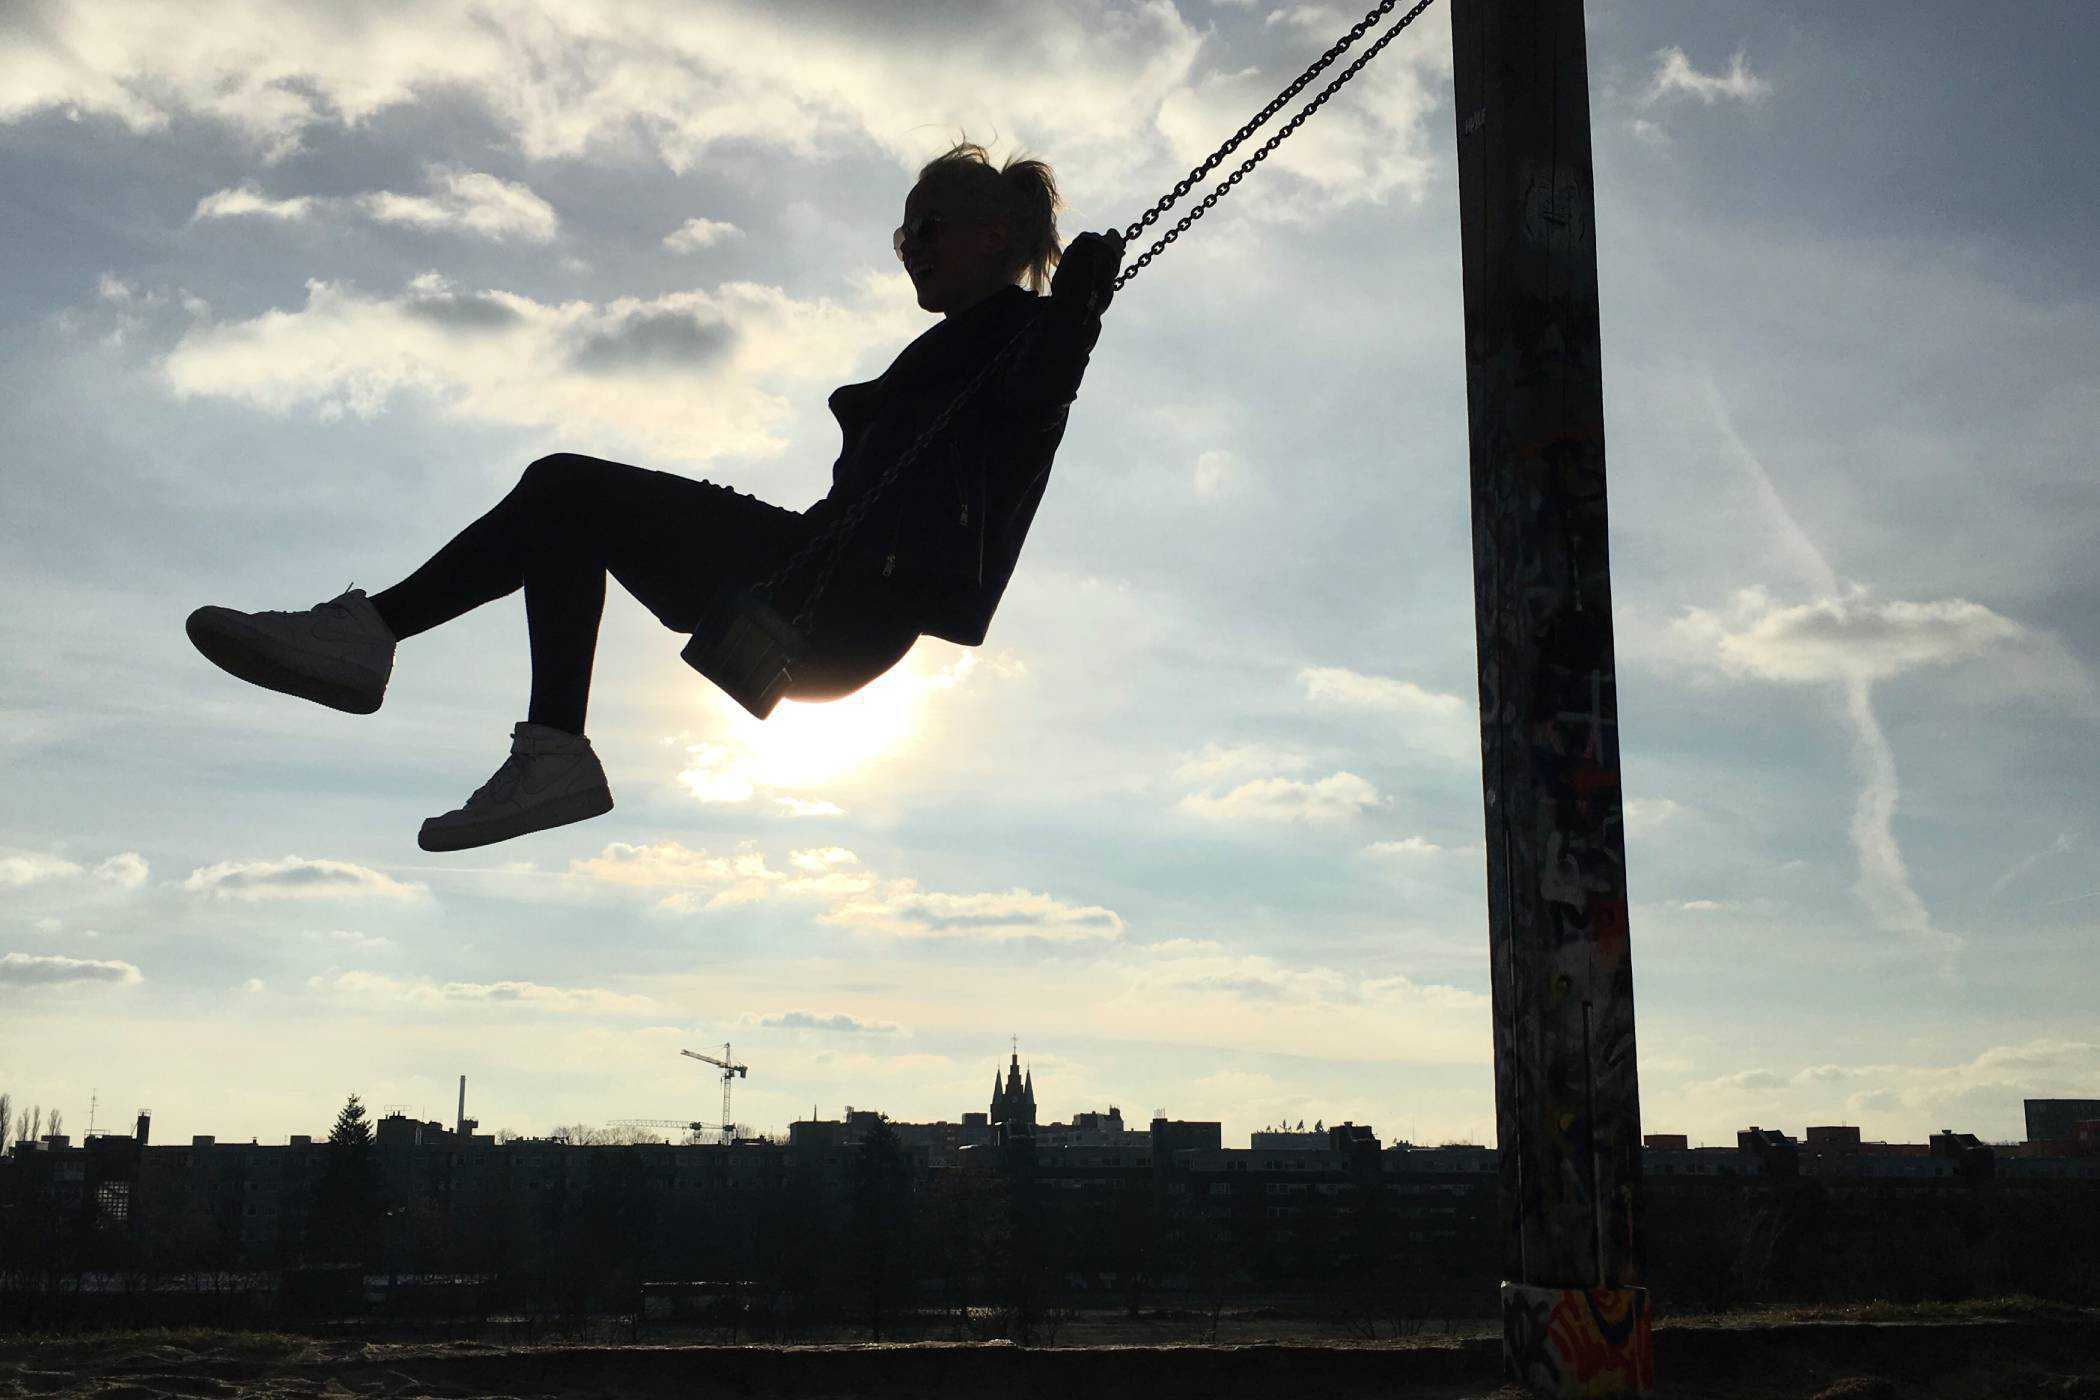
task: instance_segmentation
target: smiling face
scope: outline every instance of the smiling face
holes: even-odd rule
[[[930,190],[923,185],[914,188],[906,201],[900,255],[913,282],[921,309],[954,315],[1016,280],[1004,266],[1008,223],[1003,219],[986,219],[973,215],[962,198],[954,191]]]

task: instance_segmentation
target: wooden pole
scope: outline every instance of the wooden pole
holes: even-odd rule
[[[1498,1139],[1501,1166],[1505,1347],[1513,1375],[1553,1394],[1644,1393],[1652,1377],[1639,1224],[1639,1116],[1609,577],[1593,182],[1582,0],[1451,0],[1458,141]]]

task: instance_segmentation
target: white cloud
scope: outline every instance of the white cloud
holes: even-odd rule
[[[235,989],[245,994],[254,995],[261,994],[267,991],[266,984],[260,979],[251,977],[243,982]]]
[[[1727,610],[1690,609],[1671,625],[1672,637],[1687,655],[1714,663],[1727,673],[1780,682],[1881,681],[1918,667],[1967,661],[2004,645],[2031,641],[2034,634],[1982,604],[1960,599],[1919,602],[1874,600],[1861,589],[1791,605],[1781,604],[1760,586],[1737,590]]]
[[[30,852],[0,857],[0,885],[19,887],[44,881],[77,877],[83,873],[83,868],[76,863],[54,855]]]
[[[1025,939],[1072,942],[1120,939],[1124,931],[1124,920],[1111,910],[1097,906],[1075,906],[1020,888],[994,893],[956,894],[920,890],[914,880],[892,881],[862,897],[848,898],[824,916],[822,921],[904,939],[948,939],[1001,942]]]
[[[1306,755],[1292,750],[1261,744],[1228,744],[1208,743],[1200,752],[1186,756],[1174,772],[1183,781],[1211,784],[1255,773],[1270,774],[1302,770],[1311,761]]]
[[[1858,1064],[1814,1063],[1789,1069],[1760,1066],[1673,1086],[1643,1081],[1643,1100],[1653,1096],[1671,1118],[1657,1119],[1652,1109],[1643,1109],[1649,1121],[1672,1121],[1719,1132],[1756,1121],[1767,1125],[1843,1122],[1861,1126],[1868,1137],[1894,1141],[1920,1121],[1991,1136],[2013,1132],[2022,1098],[2089,1094],[2100,1073],[2100,1042],[2044,1037],[2020,1043],[1989,1046],[1965,1061],[1939,1065],[1892,1062]]]
[[[96,879],[125,890],[136,889],[146,881],[150,872],[148,864],[142,856],[135,852],[123,852],[107,858],[97,864],[93,872]]]
[[[560,227],[554,208],[524,184],[436,162],[424,168],[424,194],[377,191],[342,197],[302,196],[274,200],[251,181],[206,195],[194,208],[192,220],[256,217],[296,223],[322,213],[355,214],[380,222],[476,236],[500,243],[515,238],[534,243],[550,242]]]
[[[437,983],[427,979],[405,980],[354,970],[319,975],[308,979],[309,988],[358,999],[394,1002],[427,1008],[475,1006],[546,1011],[568,1014],[635,1014],[660,1012],[662,1004],[652,997],[620,993],[598,988],[562,988],[515,980]]]
[[[56,326],[67,334],[91,335],[109,348],[121,349],[143,333],[167,326],[178,311],[186,323],[208,317],[210,309],[205,301],[180,287],[173,291],[146,289],[108,272],[98,278],[93,302],[59,309],[53,319]]]
[[[1124,922],[1113,911],[1095,906],[1076,906],[1027,890],[956,894],[921,890],[913,879],[879,880],[851,851],[835,846],[791,850],[782,870],[750,841],[728,854],[714,854],[669,840],[641,846],[613,843],[595,857],[570,862],[573,875],[660,895],[653,906],[658,912],[677,915],[767,901],[814,901],[823,907],[820,922],[903,939],[968,939],[1000,941],[1028,938],[1067,941],[1121,938]]]
[[[1207,820],[1223,822],[1297,822],[1320,823],[1345,821],[1390,804],[1367,780],[1345,770],[1311,783],[1280,777],[1251,780],[1220,795],[1209,791],[1187,795],[1177,805],[1180,810]]]
[[[827,817],[844,815],[844,809],[834,802],[822,799],[807,799],[786,795],[775,794],[771,796],[772,803],[790,817]]]
[[[1232,952],[1213,945],[1175,949],[1135,975],[1139,990],[1165,995],[1180,993],[1219,994],[1254,1003],[1289,1002],[1311,1005],[1351,1000],[1354,980],[1331,967],[1297,967],[1264,955]]]
[[[192,214],[192,220],[250,217],[261,217],[283,222],[294,222],[306,219],[322,201],[307,196],[272,199],[249,182],[239,186],[219,190],[200,199]]]
[[[730,239],[744,237],[743,230],[731,223],[696,217],[687,220],[678,228],[663,238],[662,245],[672,252],[692,252],[699,251]]]
[[[1370,853],[1379,856],[1415,860],[1446,855],[1472,853],[1477,847],[1446,847],[1415,835],[1399,839],[1375,842],[1365,848]]]
[[[383,936],[369,935],[353,930],[337,929],[309,931],[306,936],[309,940],[327,944],[355,953],[375,953],[391,951],[395,946],[391,940]]]
[[[149,865],[138,852],[127,851],[105,858],[89,869],[74,861],[50,853],[18,851],[0,857],[0,887],[19,887],[46,882],[90,877],[99,882],[124,890],[136,889],[145,882],[150,872]]]
[[[501,242],[513,238],[536,243],[549,242],[558,231],[559,221],[554,209],[526,185],[483,173],[435,164],[426,171],[427,194],[415,195],[384,191],[357,196],[356,203],[369,217],[384,223],[402,224],[422,229],[466,233]]]
[[[1720,74],[1706,74],[1694,67],[1682,49],[1673,46],[1656,52],[1656,68],[1644,101],[1651,104],[1673,94],[1688,94],[1708,106],[1724,99],[1746,103],[1757,103],[1770,93],[1770,83],[1748,71],[1744,52],[1738,51],[1731,58],[1728,70]]]
[[[1644,836],[1654,833],[1687,810],[1673,799],[1661,797],[1627,797],[1622,801],[1622,820],[1626,834]]]
[[[1331,33],[1349,28],[1349,23],[1338,10],[1326,5],[1297,5],[1274,9],[1265,16],[1264,25],[1270,27],[1285,24],[1322,33]]]
[[[820,1012],[795,1009],[780,1012],[745,1016],[742,1022],[759,1028],[808,1030],[852,1034],[889,1036],[903,1034],[904,1028],[896,1022],[860,1017],[844,1012]]]
[[[290,900],[372,900],[401,903],[416,902],[428,898],[428,888],[420,883],[398,881],[382,872],[350,862],[325,859],[311,860],[292,854],[276,861],[227,861],[195,870],[183,883],[183,889],[217,899],[250,902]]]
[[[733,853],[719,855],[668,840],[642,845],[612,843],[597,856],[570,862],[570,873],[616,886],[666,892],[657,907],[669,913],[685,913],[777,898],[834,899],[863,891],[875,884],[874,877],[859,869],[856,855],[837,846],[790,853],[789,862],[796,873],[775,869],[753,843],[742,843]]]
[[[1362,674],[1343,667],[1302,667],[1297,675],[1308,701],[1322,709],[1392,714],[1404,717],[1401,731],[1411,747],[1443,758],[1459,761],[1478,760],[1480,740],[1475,702],[1463,696],[1428,690],[1415,682]]]
[[[1471,706],[1462,697],[1428,690],[1410,681],[1365,675],[1340,667],[1303,667],[1297,675],[1309,701],[1341,707],[1380,710],[1403,714],[1443,717],[1470,714]]]
[[[91,983],[133,985],[143,981],[139,968],[129,962],[114,960],[87,960],[58,955],[37,955],[11,952],[0,957],[0,986],[49,986],[73,983]]]
[[[378,415],[397,394],[423,397],[460,422],[545,429],[563,445],[602,453],[607,432],[658,455],[690,460],[779,454],[789,443],[779,432],[794,413],[785,392],[800,393],[846,380],[871,347],[905,340],[922,328],[905,278],[887,271],[862,273],[850,305],[822,297],[799,301],[778,288],[744,281],[650,298],[551,304],[500,290],[464,292],[434,272],[418,277],[396,295],[371,295],[341,283],[310,280],[303,307],[189,326],[161,363],[162,378],[176,397],[219,397],[276,414],[307,408],[324,418]]]
[[[1423,984],[1404,976],[1366,978],[1333,967],[1291,963],[1266,955],[1233,951],[1211,940],[1176,939],[1132,950],[1114,977],[1101,979],[1116,988],[1112,999],[1149,1006],[1158,1017],[1172,1011],[1203,1019],[1224,1007],[1237,1008],[1231,1016],[1325,1018],[1345,1035],[1360,1033],[1380,1017],[1436,1016],[1442,1023],[1440,1034],[1455,1032],[1478,1044],[1489,1030],[1483,1012],[1490,1000],[1483,994],[1443,984]],[[1385,1027],[1365,1044],[1389,1042],[1392,1027]]]
[[[790,854],[789,863],[799,870],[809,873],[821,873],[845,866],[858,865],[858,858],[853,852],[837,846],[794,851]]]
[[[853,23],[813,26],[789,10],[690,0],[522,0],[493,10],[472,0],[430,0],[409,17],[351,6],[287,6],[272,0],[223,0],[210,6],[177,1],[149,6],[52,5],[10,36],[7,83],[0,85],[0,121],[49,109],[110,118],[135,131],[157,131],[184,114],[224,123],[274,160],[296,151],[309,127],[363,124],[381,112],[439,92],[477,102],[528,159],[578,158],[604,148],[624,154],[639,146],[682,173],[721,143],[761,144],[802,156],[869,139],[912,168],[925,159],[925,132],[991,109],[1044,145],[1079,152],[1104,172],[1136,165],[1129,134],[1145,132],[1161,99],[1183,80],[1203,41],[1170,4],[1102,11],[998,7],[961,32],[903,9]]]
[[[1861,864],[1855,891],[1877,925],[1912,938],[1933,957],[1940,977],[1949,979],[1963,938],[1936,925],[1911,879],[1893,828],[1901,793],[1894,753],[1872,704],[1872,685],[1922,667],[1955,664],[2010,649],[2036,656],[2051,651],[2049,642],[1980,603],[1959,599],[1919,602],[1874,599],[1863,587],[1841,588],[1818,552],[1772,493],[1769,504],[1781,519],[1783,533],[1812,559],[1829,588],[1823,597],[1784,605],[1759,586],[1739,589],[1725,610],[1691,608],[1668,629],[1673,658],[1729,674],[1785,684],[1838,684],[1853,737],[1854,766],[1862,779],[1849,830]],[[1769,477],[1738,443],[1747,466],[1770,492]]]

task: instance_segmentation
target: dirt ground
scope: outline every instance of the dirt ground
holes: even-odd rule
[[[308,1400],[578,1396],[791,1397],[795,1400],[961,1400],[1083,1396],[1087,1400],[1151,1400],[1382,1396],[1410,1400],[1515,1400],[1525,1392],[1499,1383],[1499,1332],[1462,1323],[1472,1333],[1370,1342],[1073,1345],[1021,1349],[1009,1343],[909,1342],[774,1346],[667,1343],[507,1345],[482,1341],[406,1342],[200,1330],[0,1338],[0,1397],[94,1397],[98,1400]],[[2039,1317],[1870,1321],[1837,1317],[1803,1320],[1757,1316],[1666,1322],[1656,1333],[1658,1400],[2100,1400],[2100,1313],[2064,1309]]]

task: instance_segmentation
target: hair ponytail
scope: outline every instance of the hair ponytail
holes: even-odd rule
[[[1050,274],[1062,256],[1055,215],[1063,205],[1051,167],[1041,160],[1015,157],[996,170],[982,145],[962,141],[920,169],[919,183],[955,195],[979,218],[1005,218],[1008,227],[1007,270],[1017,281],[1025,276],[1030,291],[1039,295],[1048,289]]]

